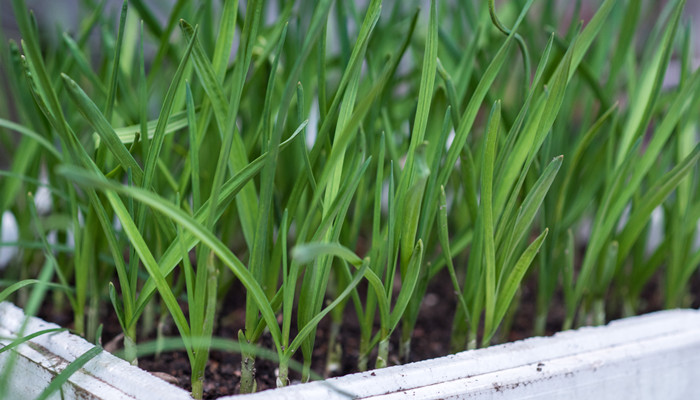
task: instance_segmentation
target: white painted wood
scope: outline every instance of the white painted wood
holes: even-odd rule
[[[180,400],[191,399],[188,393],[104,351],[85,364],[83,368],[73,375],[62,389],[62,398],[60,393],[56,393],[50,399],[113,400]],[[6,371],[8,360],[13,352],[17,355],[7,390],[4,394],[5,399],[32,399],[37,397],[49,383],[54,376],[62,371],[68,364],[93,347],[90,343],[79,337],[65,332],[56,333],[39,336],[11,351],[0,353],[0,375]],[[9,303],[0,303],[0,347],[12,341],[5,338],[15,338],[19,333],[25,317],[22,310]],[[25,335],[47,329],[58,328],[57,325],[45,322],[37,318],[30,318],[24,330]]]
[[[357,398],[378,400],[401,399],[450,399],[454,398],[493,399],[683,399],[700,398],[700,312],[693,310],[672,310],[616,321],[606,326],[563,332],[547,338],[534,338],[431,360],[346,376],[338,378],[243,396],[240,398],[254,400],[277,399],[346,399],[339,391],[350,393]]]

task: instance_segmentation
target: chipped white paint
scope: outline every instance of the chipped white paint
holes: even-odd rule
[[[337,390],[353,394],[357,398],[379,400],[402,399],[597,399],[681,399],[700,398],[700,312],[695,310],[673,310],[617,321],[606,326],[563,332],[547,338],[534,338],[441,358],[336,378],[329,380],[258,393],[240,397],[248,400],[287,399],[345,399]]]
[[[83,368],[76,372],[62,388],[62,393],[56,393],[49,399],[114,400],[180,400],[191,399],[190,394],[104,351],[85,364]],[[8,359],[13,352],[17,355],[10,375],[8,391],[2,395],[4,399],[32,399],[37,397],[51,381],[54,376],[62,371],[68,364],[93,347],[90,343],[77,336],[64,332],[41,335],[11,351],[0,353],[0,374],[6,373]],[[22,310],[9,303],[3,302],[0,306],[0,338],[16,338],[25,319]],[[48,329],[58,328],[57,325],[45,322],[37,318],[30,318],[24,330],[24,335]],[[0,341],[0,348],[11,341],[4,339]]]

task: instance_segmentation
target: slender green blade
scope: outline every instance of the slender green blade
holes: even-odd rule
[[[620,248],[618,254],[618,264],[620,264],[623,258],[627,255],[636,239],[646,224],[654,209],[662,203],[679,184],[686,175],[690,173],[700,157],[700,144],[684,160],[663,176],[650,188],[647,193],[635,207],[625,227],[619,236]]]
[[[130,169],[136,184],[140,185],[144,177],[144,172],[124,145],[119,138],[108,121],[107,117],[101,113],[98,107],[90,99],[87,95],[71,78],[64,74],[62,74],[63,81],[71,98],[76,104],[82,114],[99,134],[101,139],[119,162],[125,172]]]
[[[493,201],[493,185],[494,165],[496,157],[496,148],[499,138],[501,115],[501,102],[497,101],[492,108],[489,120],[486,141],[484,149],[481,179],[481,197],[480,212],[483,216],[484,264],[484,276],[483,287],[485,294],[485,331],[489,332],[494,321],[494,317],[496,297],[496,278],[497,280],[494,234]]]
[[[488,343],[502,320],[511,304],[516,292],[520,286],[525,274],[529,268],[542,245],[548,233],[548,229],[545,229],[528,247],[519,258],[507,279],[505,281],[503,287],[499,290],[498,297],[495,308],[495,313],[494,322],[490,331],[485,332],[485,338],[484,343]]]
[[[95,346],[80,356],[72,362],[62,371],[52,379],[50,384],[42,392],[37,398],[37,400],[45,400],[60,389],[62,385],[68,381],[72,375],[82,368],[87,363],[98,355],[104,350],[99,346]]]

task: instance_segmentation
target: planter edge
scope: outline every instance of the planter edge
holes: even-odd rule
[[[133,400],[160,399],[182,400],[191,398],[189,393],[150,374],[103,350],[68,379],[62,388],[64,399],[129,399]],[[11,398],[34,398],[47,386],[52,379],[74,360],[94,346],[80,337],[64,331],[41,335],[17,347],[11,351],[0,354],[0,372],[4,369],[10,355],[13,351],[17,356],[7,395]],[[2,302],[0,306],[0,336],[13,338],[17,336],[25,319],[24,311],[8,302]],[[25,335],[48,329],[59,328],[56,324],[46,322],[36,317],[30,317],[24,331]],[[0,346],[8,344],[12,340],[2,339]]]
[[[335,399],[348,398],[340,392],[350,393],[356,398],[386,400],[403,398],[426,399],[450,398],[553,399],[560,398],[581,399],[654,398],[683,399],[697,395],[696,385],[700,377],[700,310],[670,310],[614,321],[605,326],[584,328],[559,333],[551,337],[538,337],[424,361],[248,395],[223,397],[218,400],[251,399]],[[62,389],[66,399],[191,399],[188,393],[103,351],[69,379]],[[19,355],[16,367],[28,384],[15,384],[9,398],[35,398],[54,376],[93,345],[67,331],[39,336],[13,350]],[[0,304],[0,337],[12,337],[17,334],[25,317],[21,309],[7,302]],[[25,334],[58,327],[32,316],[27,324]],[[5,365],[8,353],[0,354],[0,371]],[[9,340],[0,340],[0,345],[8,344]]]
[[[424,361],[344,376],[323,381],[271,390],[240,397],[249,400],[286,399],[347,399],[338,390],[353,394],[355,398],[385,400],[402,398],[421,399],[465,398],[534,399],[613,399],[624,398],[647,399],[684,399],[700,393],[696,386],[700,376],[700,310],[670,310],[614,321],[605,326],[584,328],[558,333],[551,337],[537,337]],[[218,400],[234,400],[233,395]]]

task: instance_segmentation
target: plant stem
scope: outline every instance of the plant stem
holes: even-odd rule
[[[240,393],[253,393],[256,391],[255,370],[255,359],[250,355],[243,352],[241,375],[241,380]]]
[[[403,363],[407,363],[410,361],[411,339],[410,337],[406,338],[402,338],[399,349],[399,356],[401,360]]]
[[[331,323],[329,335],[328,353],[326,361],[325,374],[326,377],[330,376],[341,369],[342,353],[342,349],[341,345],[338,341],[342,320],[338,321],[334,318]]]
[[[310,358],[304,358],[302,368],[302,375],[301,379],[302,383],[304,383],[309,382],[310,378],[310,366],[311,362]]]
[[[81,336],[85,336],[85,307],[77,307],[73,313],[73,328],[77,334]]]
[[[389,336],[383,339],[379,342],[378,349],[378,353],[375,366],[378,369],[387,367],[387,363],[389,351]],[[410,339],[409,341],[409,348],[410,346]],[[409,350],[410,352],[410,347]]]
[[[152,301],[146,305],[143,313],[144,317],[141,318],[142,322],[141,329],[141,337],[148,336],[155,330],[154,323],[156,319],[156,310],[155,303]]]
[[[473,350],[477,348],[477,342],[478,344],[477,338],[477,334],[475,330],[471,329],[470,330],[468,334],[467,349],[468,350]]]
[[[136,342],[136,330],[133,324],[132,327],[126,332],[124,332],[124,356],[126,361],[133,365],[138,365],[137,353]]]
[[[156,332],[156,350],[155,355],[157,359],[160,355],[163,347],[163,340],[165,336],[164,332],[166,323],[167,315],[167,311],[162,314],[157,325]]]
[[[597,299],[593,301],[592,308],[592,322],[594,326],[604,325],[606,321],[605,304],[604,299]]]
[[[198,400],[203,398],[203,391],[204,371],[202,370],[200,371],[193,371],[191,377],[191,386],[192,384],[191,394],[193,398]]]
[[[100,305],[100,301],[99,296],[93,295],[90,299],[89,304],[86,310],[86,316],[87,320],[86,325],[86,333],[91,336],[96,334],[98,328],[100,324],[100,317],[99,313]],[[94,339],[94,343],[98,343],[101,338],[95,337]]]
[[[544,336],[546,329],[546,325],[548,313],[548,307],[549,305],[545,298],[546,297],[542,290],[538,294],[537,298],[536,313],[534,323],[533,332],[534,336]]]
[[[470,327],[465,314],[462,308],[458,307],[453,318],[453,326],[451,335],[450,352],[454,353],[462,351],[467,348],[467,342],[469,337]]]
[[[278,376],[276,381],[277,387],[283,387],[289,385],[289,377],[288,379],[289,369],[288,358],[284,357],[280,359],[278,367],[279,371]]]
[[[635,300],[630,295],[624,297],[622,309],[623,317],[627,317],[631,316],[636,315],[635,308]]]
[[[241,329],[238,334],[240,343],[246,345],[241,347],[241,354],[242,358],[241,365],[241,370],[240,393],[244,394],[247,393],[253,393],[256,391],[255,370],[255,359],[253,354],[249,351],[248,347],[250,343],[245,336],[244,332]]]
[[[563,324],[562,329],[564,331],[572,329],[573,323],[573,318],[567,315],[565,319]]]
[[[364,338],[361,340],[358,361],[358,371],[362,372],[367,370],[368,363],[369,357],[368,344]]]
[[[81,336],[85,336],[85,315],[83,307],[79,307],[74,310],[74,329],[76,333]]]
[[[544,335],[546,330],[546,326],[547,314],[538,312],[535,318],[533,332],[534,336],[542,336]]]
[[[504,343],[509,341],[509,334],[512,330],[512,327],[515,317],[517,311],[521,302],[522,292],[518,290],[510,306],[509,306],[505,316],[503,319],[499,328],[500,334],[499,342]]]

